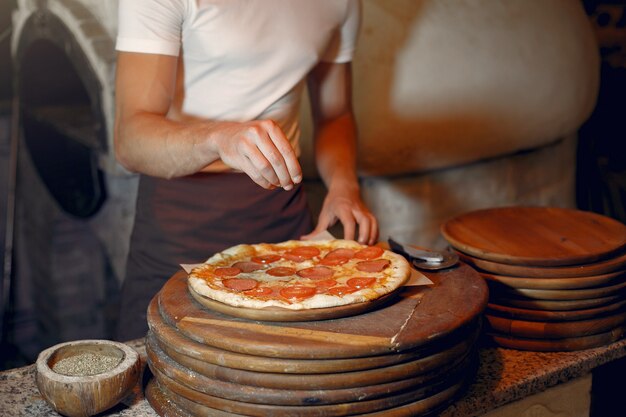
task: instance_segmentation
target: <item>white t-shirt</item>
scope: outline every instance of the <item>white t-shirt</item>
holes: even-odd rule
[[[306,75],[320,61],[343,63],[351,61],[354,51],[360,19],[360,0],[119,0],[119,28],[116,49],[122,51],[179,56],[179,85],[184,85],[184,91],[177,92],[183,114],[215,120],[246,121],[257,119],[272,119],[279,123],[299,154],[299,105]]]

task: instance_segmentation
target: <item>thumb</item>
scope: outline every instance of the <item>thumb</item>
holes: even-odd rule
[[[330,219],[322,213],[318,219],[318,223],[314,230],[308,234],[304,235],[299,238],[302,240],[310,240],[320,233],[328,229],[331,225]]]

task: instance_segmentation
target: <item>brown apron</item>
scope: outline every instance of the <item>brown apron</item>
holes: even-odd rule
[[[132,234],[126,274],[122,289],[121,302],[116,338],[123,341],[145,336],[147,330],[146,311],[149,302],[167,280],[180,269],[180,263],[201,263],[213,254],[227,248],[241,243],[278,242],[291,239],[296,239],[312,230],[311,216],[307,206],[304,190],[299,185],[289,192],[281,189],[266,190],[257,185],[246,174],[234,173],[217,173],[213,174],[197,174],[192,176],[169,180],[145,176],[140,177],[135,222]]]

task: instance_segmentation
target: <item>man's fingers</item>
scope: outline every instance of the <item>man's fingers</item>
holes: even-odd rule
[[[339,219],[343,226],[344,234],[344,239],[350,240],[354,240],[355,238],[356,222],[351,212],[345,212],[338,215]]]
[[[327,210],[323,208],[318,218],[318,223],[314,230],[310,233],[301,237],[302,240],[307,240],[316,235],[326,230],[333,225],[337,218],[332,217],[327,214]]]
[[[378,238],[378,223],[376,218],[373,214],[366,212],[359,212],[355,214],[359,228],[359,242],[363,244],[372,245],[376,243]]]
[[[264,157],[267,164],[264,168],[271,170],[271,175],[275,176],[277,180],[276,184],[286,189],[290,189],[293,188],[293,182],[282,155],[268,136],[264,138],[259,138],[257,145],[260,152]]]
[[[247,156],[243,156],[240,169],[246,174],[257,184],[262,187],[266,189],[270,189],[277,188],[275,184],[267,180],[260,172],[253,163]]]
[[[301,168],[294,150],[281,129],[275,122],[270,120],[264,121],[264,125],[267,129],[270,138],[276,148],[280,153],[288,173],[290,183],[296,184],[301,182],[302,178],[302,173]]]
[[[369,239],[368,243],[369,245],[373,245],[378,241],[378,237],[379,229],[378,222],[376,218],[373,214],[370,215],[371,219],[370,226]]]
[[[354,216],[358,225],[358,242],[362,244],[368,244],[371,232],[371,221],[370,217],[366,214],[361,212],[355,212]]]
[[[273,166],[258,146],[258,138],[255,138],[255,140],[251,142],[242,142],[240,153],[243,157],[248,159],[251,164],[251,169],[255,172],[254,176],[262,176],[266,181],[277,187],[283,186],[276,173]],[[248,174],[252,177],[252,175]]]

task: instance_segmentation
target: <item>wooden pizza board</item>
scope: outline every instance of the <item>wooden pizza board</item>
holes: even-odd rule
[[[181,397],[210,408],[256,417],[274,416],[279,417],[291,417],[296,416],[305,417],[359,415],[388,409],[427,398],[436,394],[451,386],[461,385],[464,380],[452,380],[414,390],[410,390],[394,395],[376,399],[350,402],[348,403],[298,406],[278,405],[251,403],[215,397],[190,388],[181,383],[156,371],[155,376],[160,386],[166,388],[169,392],[170,396],[177,399]]]
[[[500,346],[513,349],[535,351],[549,352],[564,351],[573,351],[593,348],[603,346],[620,340],[624,335],[626,331],[626,326],[620,326],[602,333],[587,336],[556,339],[542,339],[524,338],[506,334],[490,333],[489,336]]]
[[[456,345],[475,339],[476,325],[471,325],[458,329],[431,346],[427,346],[398,353],[368,357],[332,359],[319,360],[315,359],[294,359],[263,357],[238,353],[217,348],[199,343],[183,335],[174,328],[164,322],[158,310],[157,301],[155,296],[148,309],[148,323],[153,334],[161,346],[171,355],[177,354],[185,356],[207,364],[257,373],[281,375],[283,379],[293,382],[299,378],[298,374],[311,374],[344,373],[348,375],[353,372],[385,367],[424,358],[428,358],[423,362],[424,370],[437,366],[438,360],[447,361],[454,356],[457,349]],[[335,380],[347,383],[342,377]],[[439,357],[430,357],[435,353],[440,353]],[[289,374],[296,374],[295,378],[290,378]],[[329,384],[328,380],[321,383]]]
[[[525,309],[495,304],[492,303],[488,304],[487,314],[506,317],[513,319],[519,319],[521,320],[554,322],[571,321],[589,319],[611,314],[626,308],[626,300],[622,300],[615,303],[610,304],[593,308],[576,310],[556,311],[539,310]]]
[[[580,289],[550,290],[519,288],[511,288],[495,282],[491,281],[489,287],[492,295],[492,299],[497,299],[500,295],[509,296],[525,297],[530,299],[543,300],[577,300],[598,299],[615,295],[623,294],[626,287],[626,281],[619,282],[612,285],[592,288]]]
[[[146,390],[146,397],[151,405],[159,415],[171,417],[187,417],[190,415],[202,417],[241,417],[242,415],[215,409],[189,400],[170,391],[155,380],[151,380],[148,384]],[[442,409],[448,405],[462,388],[464,384],[457,384],[427,398],[411,403],[402,406],[373,413],[361,414],[362,416],[373,417],[411,417],[428,413]]]
[[[541,339],[558,339],[580,337],[588,336],[605,332],[621,326],[626,322],[626,312],[622,311],[611,315],[598,318],[577,321],[557,322],[526,321],[522,320],[514,320],[489,314],[486,315],[489,326],[494,332],[510,335],[514,337]]]
[[[464,253],[457,250],[456,252],[459,256],[461,260],[481,271],[514,277],[555,278],[564,278],[587,277],[601,275],[611,273],[617,271],[623,271],[626,266],[626,252],[621,252],[608,259],[590,263],[568,266],[556,266],[554,267],[542,266],[515,265],[496,262],[478,258]]]
[[[590,212],[552,207],[504,207],[473,211],[456,217],[446,222],[442,227],[441,232],[446,239],[455,249],[481,259],[507,264],[530,266],[556,266],[584,264],[609,258],[626,247],[626,226],[611,218]]]
[[[479,273],[484,279],[498,283],[511,288],[547,290],[565,290],[584,289],[617,284],[626,280],[626,271],[621,270],[614,272],[600,275],[584,277],[552,278],[522,277],[515,277],[485,273]]]
[[[475,342],[478,332],[470,338],[449,347],[443,345],[440,350],[418,359],[383,367],[358,371],[309,374],[294,374],[248,371],[211,364],[186,355],[182,355],[173,349],[164,345],[153,335],[149,334],[148,341],[157,343],[159,348],[152,351],[161,352],[179,364],[193,371],[210,378],[226,382],[274,389],[325,390],[360,387],[387,383],[403,379],[412,376],[421,376],[437,372],[453,366],[466,358]]]
[[[195,302],[189,294],[184,273],[178,273],[167,282],[158,294],[159,310],[166,323],[194,341],[216,348],[249,355],[276,358],[307,359],[334,359],[367,357],[398,353],[431,343],[472,322],[486,307],[488,296],[488,290],[484,281],[473,269],[463,263],[457,267],[425,275],[433,281],[433,286],[404,287],[393,302],[361,315],[329,320],[292,323],[270,322],[256,322],[225,315],[208,309]]]
[[[428,373],[415,375],[409,370],[406,374],[396,375],[397,379],[393,379],[381,384],[364,385],[357,387],[344,387],[328,389],[324,387],[312,389],[295,389],[295,387],[279,388],[270,388],[236,382],[229,382],[209,377],[183,365],[166,354],[154,340],[149,340],[147,346],[148,362],[153,373],[166,376],[187,387],[213,397],[258,404],[301,406],[335,404],[371,400],[399,394],[405,391],[421,389],[426,387],[439,385],[450,379],[455,379],[470,366],[469,354],[450,364],[444,364],[442,368]],[[381,375],[385,371],[380,369]]]
[[[347,317],[362,314],[382,306],[393,301],[394,297],[400,292],[398,290],[374,300],[360,303],[351,304],[329,308],[295,310],[291,310],[279,307],[271,307],[260,309],[256,309],[232,306],[216,301],[197,293],[193,289],[189,288],[189,293],[195,301],[211,310],[227,315],[235,317],[259,321],[295,322],[308,321],[324,320]]]
[[[617,302],[624,299],[624,295],[614,295],[606,297],[580,300],[546,300],[526,298],[502,296],[500,295],[496,296],[494,295],[490,301],[496,304],[521,308],[528,309],[554,311],[567,311],[593,308],[606,305]]]

